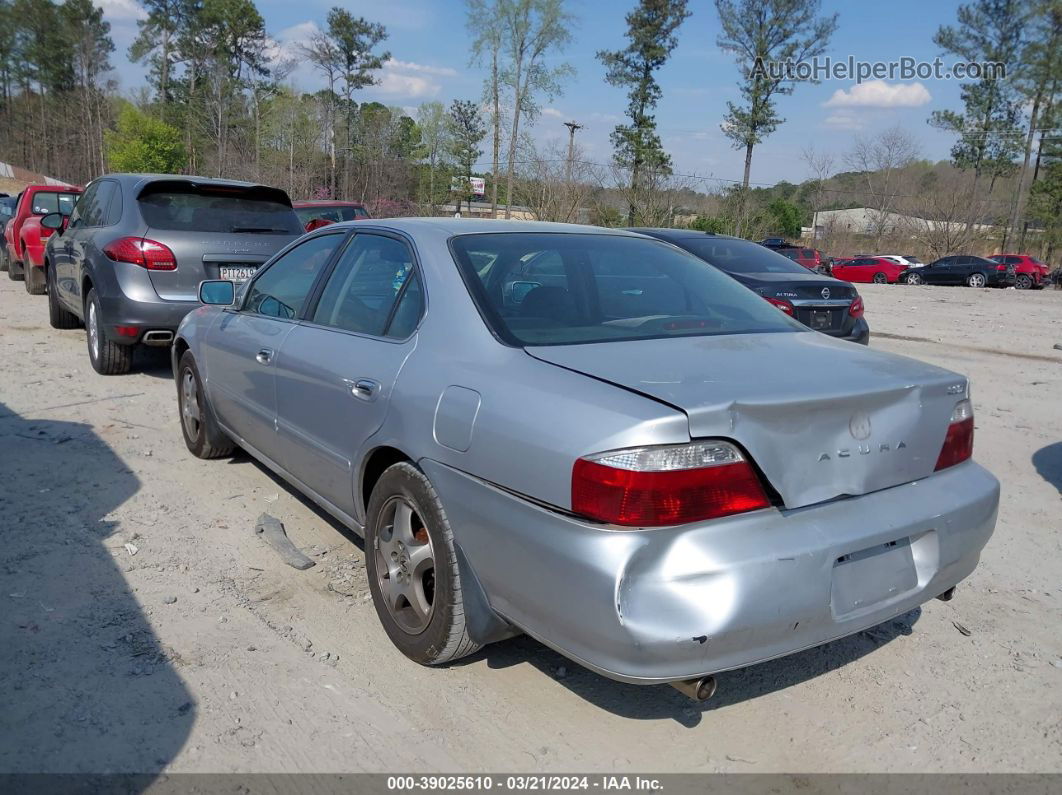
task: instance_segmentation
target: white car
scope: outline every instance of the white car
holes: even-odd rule
[[[910,255],[880,255],[873,255],[876,257],[887,259],[905,267],[912,268],[924,267],[925,263],[921,262],[916,256]]]

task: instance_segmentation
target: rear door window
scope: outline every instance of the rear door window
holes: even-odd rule
[[[221,233],[301,234],[303,229],[289,203],[283,201],[281,191],[270,189],[201,185],[186,183],[161,183],[147,186],[138,197],[138,203],[145,221],[151,228],[163,230]]]
[[[110,180],[103,180],[94,185],[95,190],[90,193],[86,193],[86,198],[80,210],[82,226],[95,227],[104,225],[105,214],[114,193],[115,183]]]
[[[386,236],[370,234],[358,234],[346,248],[330,276],[313,315],[314,322],[351,332],[381,336],[388,327],[396,301],[413,269],[412,255],[408,247],[400,241]]]

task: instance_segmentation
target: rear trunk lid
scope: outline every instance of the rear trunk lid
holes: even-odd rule
[[[197,301],[198,284],[205,279],[231,278],[242,282],[275,253],[303,232],[285,191],[263,186],[177,180],[162,180],[149,183],[138,194],[137,201],[146,229],[143,237],[164,244],[173,251],[177,264],[176,271],[150,270],[150,277],[156,293],[164,300]]]
[[[529,347],[525,350],[535,358],[621,386],[671,405],[687,414],[692,438],[720,437],[733,440],[744,446],[788,508],[797,508],[848,495],[858,495],[917,480],[933,473],[955,404],[967,393],[966,378],[933,366],[806,332],[661,339],[568,346]]]

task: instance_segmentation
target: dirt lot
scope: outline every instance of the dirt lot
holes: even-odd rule
[[[0,278],[0,771],[309,771],[520,770],[779,771],[1062,771],[1062,350],[1062,292],[976,291],[956,288],[864,287],[875,346],[971,374],[977,411],[977,457],[1004,481],[1000,521],[980,567],[950,603],[937,602],[871,631],[781,660],[720,676],[718,697],[700,707],[666,686],[641,688],[599,679],[525,637],[506,641],[446,669],[423,669],[405,660],[387,641],[368,598],[359,543],[246,457],[200,462],[186,452],[179,431],[174,388],[164,355],[144,356],[135,376],[105,379],[90,371],[82,332],[49,329],[45,301]],[[264,510],[282,518],[295,542],[318,562],[307,572],[287,568],[252,532],[253,520]]]

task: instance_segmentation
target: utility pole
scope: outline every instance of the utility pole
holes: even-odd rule
[[[572,174],[574,162],[574,139],[576,131],[584,127],[574,121],[564,122],[564,124],[569,130],[569,142],[566,173],[566,181],[570,184],[572,180]]]

